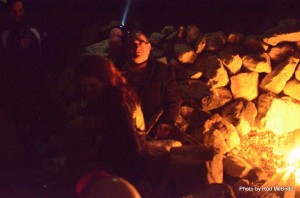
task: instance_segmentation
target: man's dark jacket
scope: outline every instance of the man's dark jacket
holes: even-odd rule
[[[146,68],[144,76],[140,90],[138,90],[138,94],[141,100],[142,108],[146,122],[156,114],[162,107],[164,112],[161,118],[161,122],[169,124],[173,126],[175,121],[179,114],[181,103],[180,92],[176,80],[175,72],[173,67],[160,62],[156,60],[149,59]],[[129,85],[135,87],[140,87],[135,85],[127,78]],[[127,76],[125,71],[125,78]]]

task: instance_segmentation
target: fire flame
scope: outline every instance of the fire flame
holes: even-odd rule
[[[288,158],[288,172],[294,173],[295,174],[296,184],[300,184],[300,146],[290,152],[290,154]]]
[[[289,167],[293,167],[295,169],[299,169],[300,167],[300,145],[299,147],[291,151],[289,157],[288,156],[288,161]]]

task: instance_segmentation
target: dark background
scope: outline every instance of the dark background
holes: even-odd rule
[[[166,25],[172,25],[176,26],[193,24],[198,26],[202,33],[217,31],[229,32],[234,31],[240,32],[246,35],[253,34],[261,34],[266,30],[278,24],[280,20],[288,18],[300,18],[300,5],[299,1],[285,0],[131,0],[131,4],[129,10],[126,22],[127,25],[134,24],[139,24],[142,30],[149,34],[155,31],[158,32]],[[83,38],[83,32],[93,25],[97,24],[99,26],[107,24],[111,20],[121,20],[124,12],[127,0],[24,0],[26,4],[26,13],[29,19],[35,23],[38,27],[43,29],[47,32],[57,57],[61,64],[67,64],[64,60],[78,52],[76,49],[85,47],[79,44]],[[1,0],[1,16],[0,27],[5,27],[8,13],[7,14],[9,0]],[[105,33],[99,36],[98,41],[108,35]]]

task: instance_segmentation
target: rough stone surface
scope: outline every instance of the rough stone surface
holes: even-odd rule
[[[196,41],[199,36],[201,35],[201,33],[198,27],[194,25],[189,25],[188,27],[187,25],[186,32],[186,41],[189,45],[190,44]]]
[[[261,37],[256,35],[248,35],[245,39],[243,45],[244,43],[244,47],[250,52],[255,53],[263,53],[268,49],[268,45],[264,44]]]
[[[223,163],[224,173],[232,177],[240,178],[244,178],[248,175],[252,168],[253,167],[249,164],[243,159],[237,156],[230,156],[225,158],[224,157]]]
[[[181,95],[183,100],[185,104],[187,104],[192,107],[197,108],[201,108],[201,102],[203,98],[212,94],[209,87],[204,83],[198,80],[187,80],[179,82],[179,86],[181,91]]]
[[[243,64],[244,67],[251,71],[253,71],[259,73],[265,72],[266,73],[270,73],[272,68],[271,67],[271,63],[270,58],[267,53],[262,53],[264,54],[251,54],[243,56],[242,60]]]
[[[192,50],[182,53],[178,56],[178,60],[182,63],[190,63],[190,64],[194,63],[197,58],[197,55],[194,50]]]
[[[287,43],[282,43],[270,48],[268,54],[271,60],[277,63],[278,63],[285,60],[286,59],[291,55],[293,54],[295,50],[294,49],[292,45]]]
[[[276,94],[280,93],[283,89],[286,83],[292,76],[293,75],[297,65],[299,62],[299,58],[291,57],[289,59],[285,61],[280,63],[279,65],[275,67],[271,73],[267,74],[260,84],[260,88],[264,89],[265,90],[270,91]]]
[[[202,76],[202,72],[197,71],[190,69],[182,69],[178,71],[177,70],[176,75],[177,79],[181,80],[190,79],[198,79]]]
[[[275,27],[271,29],[264,32],[263,37],[263,41],[268,44],[274,46],[282,42],[295,42],[300,41],[300,21],[296,19],[288,19],[282,21]]]
[[[299,64],[295,72],[295,77],[299,82],[300,80],[300,66]]]
[[[218,56],[210,54],[200,54],[195,62],[193,66],[194,69],[203,72],[203,74],[208,80],[207,84],[213,88],[222,87],[227,85],[229,81],[228,75],[226,70],[222,64]]]
[[[258,129],[262,129],[264,127],[263,124],[263,120],[262,120],[266,115],[271,106],[272,102],[275,97],[275,94],[270,92],[266,94],[261,94],[258,99],[257,110],[257,116],[255,120],[255,124]]]
[[[197,50],[195,50],[197,54],[199,54],[205,49],[206,43],[207,42],[206,37],[202,36],[199,36],[196,42],[196,46],[195,49]]]
[[[233,74],[235,74],[240,71],[240,70],[242,66],[242,60],[238,53],[234,52],[230,47],[223,49],[219,54],[220,59],[225,67]]]
[[[155,46],[156,45],[160,45],[163,41],[165,37],[165,35],[158,33],[152,33],[149,38],[149,42],[153,45]]]
[[[238,133],[240,137],[246,135],[251,131],[254,126],[255,120],[257,114],[257,110],[255,104],[251,102],[240,100],[241,101],[236,101],[227,106],[222,110],[221,114],[223,118],[224,118],[235,126]]]
[[[203,98],[201,104],[202,102],[202,109],[203,111],[207,111],[211,110],[216,109],[224,105],[232,99],[232,96],[231,91],[224,87],[219,87],[221,88],[217,88],[213,90],[212,89],[212,94]]]
[[[223,156],[222,154],[218,154],[214,156],[212,161],[208,161],[206,162],[207,172],[207,183],[211,184],[222,183],[223,183]]]
[[[231,77],[231,89],[233,96],[235,99],[239,98],[243,98],[249,101],[253,100],[254,99],[258,96],[258,73],[254,72],[249,72],[251,73],[240,73],[236,75]]]
[[[192,47],[186,43],[179,43],[174,46],[174,51],[177,56],[178,56],[178,60],[182,63],[195,63],[193,62],[197,59],[197,55]]]
[[[242,34],[237,32],[232,32],[232,34],[231,32],[227,38],[227,43],[231,44],[232,45],[241,45],[243,41],[243,39],[246,37]]]
[[[176,31],[174,26],[163,26],[165,27],[161,30],[161,34],[165,35],[169,35],[175,32]]]
[[[238,147],[240,143],[240,139],[236,130],[234,126],[229,122],[223,118],[218,114],[214,114],[210,119],[205,122],[203,135],[204,133],[204,144],[209,147],[213,147],[213,148],[221,153],[225,154],[233,149]]]
[[[226,37],[224,32],[212,32],[214,33],[209,33],[205,34],[206,39],[207,37],[206,47],[205,45],[205,50],[210,51],[217,51],[221,50],[224,46],[226,42]]]
[[[288,81],[283,90],[284,93],[289,96],[299,101],[300,101],[300,82],[298,80],[294,79],[293,79],[289,81]]]

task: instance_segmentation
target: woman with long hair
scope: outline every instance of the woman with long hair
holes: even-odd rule
[[[93,170],[105,170],[112,174],[120,176],[130,180],[135,180],[138,165],[141,157],[146,152],[145,135],[145,124],[139,100],[134,92],[131,90],[122,74],[118,71],[112,62],[105,58],[95,55],[91,55],[83,58],[81,63],[77,70],[78,79],[80,84],[81,95],[87,102],[86,112],[80,117],[71,123],[69,125],[67,132],[69,139],[69,143],[67,161],[68,167],[80,177]]]

